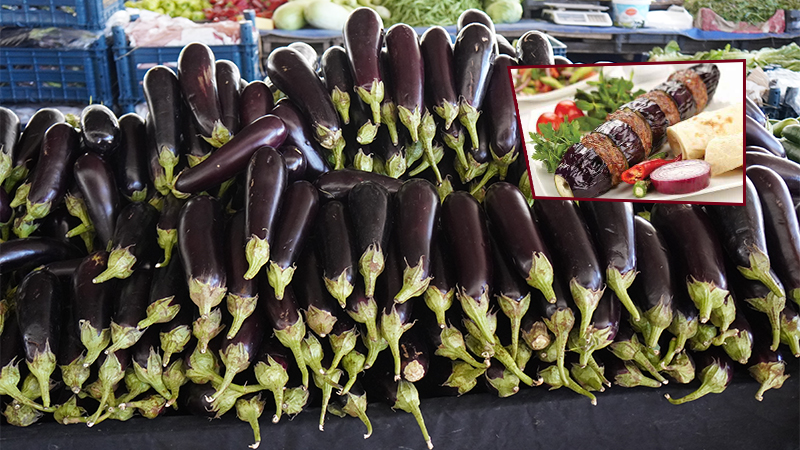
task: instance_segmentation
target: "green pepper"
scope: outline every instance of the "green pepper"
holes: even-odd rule
[[[775,137],[782,138],[782,133],[785,127],[789,125],[800,125],[800,121],[794,118],[788,118],[777,122],[773,124],[772,131]]]
[[[539,80],[546,85],[551,87],[555,89],[560,89],[564,87],[564,85],[556,79],[550,76],[544,76],[539,79]]]

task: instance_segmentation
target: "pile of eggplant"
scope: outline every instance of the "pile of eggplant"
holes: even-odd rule
[[[529,180],[519,160],[520,136],[506,66],[553,62],[552,52],[535,32],[523,37],[515,51],[494,34],[488,17],[471,10],[463,15],[455,47],[444,30],[434,27],[419,40],[413,30],[401,24],[386,30],[370,8],[356,9],[344,29],[345,48],[332,48],[318,59],[302,44],[278,49],[269,56],[269,82],[242,83],[233,63],[217,60],[202,43],[184,47],[176,73],[165,66],[152,67],[143,80],[150,115],[117,117],[107,107],[92,105],[75,118],[45,107],[23,129],[13,111],[0,107],[0,295],[0,391],[6,423],[25,427],[46,416],[59,423],[93,426],[104,421],[185,413],[217,418],[232,410],[254,429],[254,449],[260,443],[260,417],[267,408],[274,424],[311,406],[319,407],[321,431],[329,414],[358,417],[371,435],[368,402],[381,400],[416,417],[428,448],[433,446],[420,409],[420,398],[488,391],[505,398],[528,386],[565,387],[591,399],[611,385],[655,387],[701,379],[697,391],[673,404],[724,391],[737,366],[746,367],[760,385],[756,397],[787,379],[785,355],[800,356],[800,233],[792,198],[799,196],[800,168],[786,159],[761,154],[749,161],[746,206],[707,206],[530,200],[530,188],[502,180]]]

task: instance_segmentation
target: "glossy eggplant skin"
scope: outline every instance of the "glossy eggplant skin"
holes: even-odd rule
[[[271,52],[267,62],[267,73],[270,79],[280,91],[284,92],[298,107],[314,131],[312,135],[324,148],[333,149],[340,145],[342,139],[339,118],[334,106],[321,81],[307,61],[300,53],[293,49],[286,47],[282,47]]]
[[[30,190],[27,201],[28,205],[49,204],[53,207],[63,199],[70,179],[71,169],[79,150],[80,144],[80,138],[78,132],[71,126],[65,123],[59,123],[50,127],[46,133],[42,143],[41,153],[37,167],[33,174]],[[28,214],[32,214],[29,207]]]
[[[229,220],[227,225],[225,254],[226,258],[226,275],[227,280],[228,294],[244,297],[254,297],[258,292],[257,280],[244,278],[248,265],[244,251],[246,243],[247,230],[244,211],[240,210]]]
[[[111,152],[116,149],[119,143],[120,133],[119,123],[115,114],[107,107],[103,105],[96,104],[90,105],[83,109],[80,119],[81,133],[84,145],[89,149],[101,155],[107,155]]]
[[[349,285],[351,290],[355,282],[357,270],[357,260],[354,250],[352,228],[343,202],[333,200],[324,204],[320,210],[317,233],[321,251],[323,272],[327,286],[328,280],[336,281],[343,275],[345,283]],[[341,306],[344,307],[346,298],[349,293],[342,298],[336,297]],[[335,297],[337,293],[331,292]]]
[[[495,26],[490,16],[485,12],[479,9],[472,8],[462,12],[457,21],[456,28],[459,31],[468,25],[474,23],[478,23],[482,24],[488,28],[494,33],[495,31]]]
[[[216,79],[218,102],[219,100],[221,119],[223,124],[234,136],[240,129],[240,95],[239,88],[241,77],[239,69],[232,61],[226,60],[218,60],[216,63]]]
[[[767,154],[755,153],[748,149],[746,156],[747,167],[756,166],[758,165],[767,167],[773,170],[780,175],[793,197],[800,197],[800,165],[786,158],[777,157],[771,153]]]
[[[294,266],[297,258],[305,245],[310,233],[313,228],[319,208],[319,194],[315,187],[309,182],[303,180],[290,184],[283,195],[283,206],[280,213],[280,219],[274,223],[277,229],[274,235],[270,261],[276,264],[282,269]]]
[[[16,239],[0,243],[0,274],[7,274],[14,271],[37,266],[60,260],[75,258],[81,256],[79,250],[65,241],[47,237],[27,237],[29,238]]]
[[[0,369],[5,367],[16,360],[20,359],[23,355],[23,346],[22,337],[20,332],[16,314],[12,314],[5,318],[3,332],[0,336]]]
[[[273,95],[267,84],[260,80],[256,80],[247,84],[240,94],[240,125],[243,128],[250,124],[260,117],[268,114],[272,111],[274,104]]]
[[[76,258],[65,260],[55,261],[45,265],[44,267],[59,278],[63,282],[71,282],[74,274],[84,258]]]
[[[44,354],[48,348],[54,354],[58,354],[61,319],[61,309],[64,299],[61,284],[55,275],[45,270],[38,270],[30,273],[23,279],[18,288],[16,296],[16,311],[20,332],[22,336],[26,359],[30,364],[40,354]]]
[[[138,115],[134,113],[130,113],[119,118],[120,134],[120,143],[111,160],[113,165],[116,183],[122,195],[129,200],[143,201],[149,194],[153,194],[154,189],[150,180],[148,164],[148,156],[146,138],[146,128],[144,120]]]
[[[39,222],[39,226],[37,230],[37,236],[52,238],[72,245],[77,249],[86,250],[86,242],[79,236],[75,236],[68,238],[67,235],[70,231],[82,224],[80,219],[70,214],[66,206],[63,204],[57,207],[46,217]]]
[[[484,214],[477,201],[465,191],[459,191],[448,195],[442,205],[442,225],[450,246],[455,264],[457,284],[461,293],[474,299],[491,293],[493,271],[488,230]]]
[[[774,155],[783,158],[787,157],[786,156],[785,150],[779,140],[769,131],[757,123],[754,119],[749,116],[745,116],[745,133],[746,137],[745,142],[747,146],[758,146],[766,149]]]
[[[13,163],[14,155],[16,152],[15,148],[20,134],[20,121],[18,116],[10,109],[4,107],[0,107],[0,154],[8,155],[10,159],[9,164]],[[0,180],[1,182],[5,180]]]
[[[116,219],[119,209],[119,196],[114,175],[110,166],[103,158],[93,153],[86,153],[76,160],[73,171],[76,183],[81,191],[96,233],[103,247],[107,246],[112,239],[115,227]]]
[[[384,98],[384,93],[389,89],[383,84],[380,60],[380,51],[383,46],[384,32],[382,19],[372,8],[358,8],[349,15],[343,31],[344,45],[349,61],[350,70],[352,74],[355,91],[364,102],[369,104],[372,111],[373,120],[376,124],[380,123],[380,113],[377,109]]]
[[[150,117],[154,122],[156,152],[160,156],[165,150],[177,157],[180,153],[181,141],[181,114],[182,104],[181,87],[177,76],[173,70],[165,66],[157,66],[150,69],[145,75],[143,82],[143,87],[149,110]]]
[[[321,335],[331,331],[327,325],[328,329],[322,330],[316,325],[321,322],[313,320],[314,316],[333,318],[337,317],[338,303],[328,291],[324,283],[321,268],[321,263],[315,250],[309,246],[299,255],[296,273],[292,285],[298,303],[306,312],[308,326],[315,332]]]
[[[431,245],[439,218],[440,200],[436,188],[427,180],[413,179],[405,182],[395,196],[394,219],[396,230],[398,256],[405,262],[404,267],[412,268],[420,266],[421,270],[418,278],[423,279],[429,278],[429,273],[431,257]],[[399,301],[397,296],[395,300]]]
[[[514,159],[521,149],[516,146],[519,136],[519,123],[516,112],[516,106],[514,92],[508,73],[508,67],[516,64],[513,58],[505,55],[500,55],[494,60],[490,81],[488,85],[484,110],[487,120],[489,139],[489,148],[494,158],[502,158],[510,153]]]
[[[577,142],[569,148],[556,169],[556,180],[562,180],[568,184],[573,196],[580,198],[593,198],[601,195],[612,188],[612,178],[608,166],[597,154],[594,150]]]
[[[404,379],[411,382],[417,382],[426,376],[429,369],[431,354],[420,330],[416,328],[411,328],[400,337],[399,345],[401,358],[401,372]]]
[[[425,109],[425,75],[424,62],[419,44],[419,39],[415,30],[406,24],[397,24],[386,30],[386,47],[388,51],[390,75],[393,89],[392,100],[397,107],[400,119],[408,129],[414,142],[418,141],[418,132],[419,122]]]
[[[253,278],[264,264],[269,260],[270,250],[277,225],[276,221],[283,196],[288,181],[285,165],[281,156],[273,147],[262,147],[251,158],[247,168],[246,183],[246,219],[248,234],[248,260],[250,264],[250,269],[244,277]],[[257,250],[249,250],[250,245],[262,245],[266,244],[266,253],[256,262],[255,258]]]
[[[361,107],[353,104],[358,100],[351,96],[355,95],[353,78],[351,74],[349,59],[345,49],[339,46],[332,46],[325,51],[321,59],[321,67],[326,89],[332,100],[345,126],[350,123],[350,111],[352,107]]]
[[[195,42],[183,47],[178,59],[178,71],[180,90],[192,113],[199,132],[204,136],[211,137],[214,133],[215,127],[222,122],[221,108],[218,96],[216,80],[216,66],[213,52],[207,45]]]
[[[182,102],[183,106],[180,114],[182,139],[181,144],[181,153],[186,156],[189,167],[192,167],[208,157],[210,153],[214,150],[213,146],[203,138],[197,130],[191,112],[185,102]]]
[[[285,144],[294,146],[299,149],[306,161],[307,171],[307,177],[310,181],[330,171],[330,167],[324,157],[324,150],[314,137],[314,132],[310,125],[302,115],[300,111],[290,99],[284,98],[277,103],[271,113],[283,120],[286,126],[287,134]]]
[[[747,178],[751,180],[755,187],[761,202],[768,247],[773,267],[786,289],[787,299],[792,299],[800,304],[800,227],[796,213],[793,211],[791,195],[786,185],[776,172],[768,168],[760,166],[749,166],[746,171]]]
[[[41,108],[30,119],[20,136],[14,151],[13,164],[14,168],[24,166],[30,169],[36,164],[40,155],[40,150],[46,132],[53,124],[65,122],[65,116],[59,110],[52,108]]]
[[[437,114],[445,120],[445,129],[449,129],[452,122],[457,115],[458,99],[455,88],[455,75],[453,63],[453,49],[449,33],[442,27],[436,26],[428,29],[423,35],[420,41],[420,46],[424,60],[425,76],[427,93],[426,94],[428,103]],[[452,108],[452,112],[447,109]]]
[[[507,38],[499,34],[495,34],[495,38],[498,49],[499,55],[505,55],[509,56],[513,59],[514,63],[511,65],[518,65],[516,48],[509,42]],[[568,62],[558,62],[554,60],[554,64],[572,64]]]
[[[671,307],[675,290],[674,281],[678,278],[674,272],[674,263],[670,265],[670,251],[662,234],[648,221],[640,216],[635,216],[634,221],[636,252],[638,257],[637,268],[639,272],[632,288],[637,295],[633,297],[640,308],[645,312],[656,306],[663,301],[666,306]]]
[[[718,288],[727,289],[728,284],[725,275],[722,247],[710,219],[698,206],[682,204],[656,204],[651,213],[651,222],[664,236],[670,248],[678,259],[683,260],[689,275],[698,281],[711,282]]]
[[[554,64],[554,55],[551,43],[545,34],[539,31],[531,30],[521,36],[517,42],[516,47],[517,58],[520,65],[550,65]]]
[[[398,192],[403,183],[403,181],[386,176],[371,172],[360,171],[353,169],[344,169],[330,172],[316,179],[314,183],[320,193],[324,198],[340,200],[346,198],[352,188],[362,181],[371,181],[381,185],[385,188],[392,194]]]
[[[282,145],[277,151],[282,155],[287,172],[288,182],[291,183],[306,179],[307,162],[302,152],[295,145]]]
[[[745,109],[746,115],[750,117],[759,125],[763,127],[766,125],[767,119],[760,107],[752,100],[747,96],[745,96]]]
[[[456,39],[454,50],[454,62],[456,81],[456,91],[460,101],[465,102],[480,111],[490,82],[492,65],[495,52],[493,31],[481,23],[471,23],[460,30]]]
[[[120,293],[114,300],[113,322],[118,325],[123,327],[135,329],[140,321],[147,317],[146,309],[149,304],[151,286],[155,271],[153,263],[144,266],[140,266],[129,278],[121,281],[121,286]]]
[[[637,263],[634,226],[634,215],[632,203],[626,202],[594,202],[581,202],[580,207],[587,224],[594,236],[598,245],[598,253],[607,265],[616,269],[623,275],[637,268]]]
[[[221,347],[224,352],[230,345],[242,344],[247,355],[247,358],[250,363],[254,362],[265,336],[267,333],[267,320],[263,315],[262,308],[257,308],[254,312],[245,319],[236,335],[230,338],[226,336],[222,341]]]
[[[581,286],[592,291],[600,291],[603,287],[603,276],[599,259],[588,228],[578,207],[572,200],[536,200],[534,206],[536,224],[540,226],[552,247],[560,249],[556,256],[556,262],[557,268],[565,279],[570,281],[574,280]]]
[[[392,226],[391,199],[389,191],[379,184],[371,181],[364,181],[355,185],[347,197],[349,212],[352,220],[356,253],[360,256],[372,245],[376,245],[379,249],[386,250]]]
[[[274,295],[274,291],[265,283],[266,277],[260,277],[260,287],[259,292],[264,300],[259,303],[264,305],[264,311],[271,326],[274,330],[285,330],[296,324],[301,317],[300,310],[294,291],[290,285],[286,288],[283,300],[278,300]]]
[[[73,275],[71,285],[74,298],[74,315],[76,320],[85,320],[98,331],[109,328],[111,319],[114,298],[118,293],[118,285],[115,279],[104,283],[96,284],[91,281],[106,269],[109,253],[105,251],[98,251],[87,256],[83,259]]]
[[[0,208],[0,224],[6,224],[10,221],[13,216],[14,212],[10,205],[12,200],[13,200],[4,189],[0,189]]]
[[[244,170],[253,154],[262,147],[279,147],[287,137],[287,129],[282,120],[274,115],[268,115],[258,119],[243,129],[222,147],[212,153],[206,160],[192,168],[186,169],[176,178],[175,189],[185,193],[194,193],[204,191],[220,184]]]
[[[121,210],[118,216],[114,233],[112,240],[113,244],[112,249],[122,249],[130,247],[133,254],[137,257],[137,261],[149,261],[157,257],[157,251],[156,225],[158,218],[158,211],[148,203],[139,202],[130,204]]]

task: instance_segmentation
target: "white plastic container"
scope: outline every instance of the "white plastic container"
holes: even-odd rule
[[[651,0],[613,0],[612,5],[614,24],[617,26],[629,28],[636,28],[643,27],[651,4]]]

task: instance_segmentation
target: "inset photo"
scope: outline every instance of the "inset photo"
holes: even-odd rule
[[[745,102],[745,60],[655,63],[533,66],[509,68],[513,83],[534,198],[562,198],[662,202],[744,204]]]

